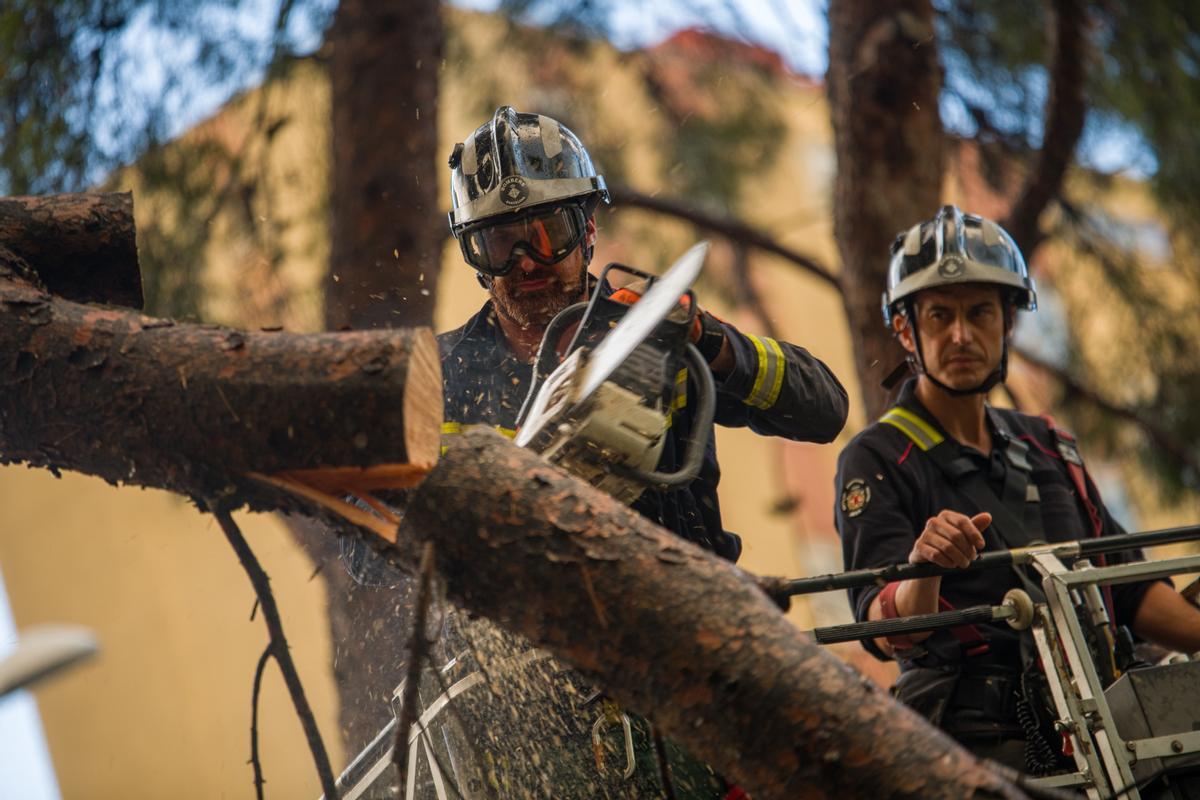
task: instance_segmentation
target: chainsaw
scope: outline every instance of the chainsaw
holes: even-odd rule
[[[547,326],[534,366],[533,382],[518,418],[516,442],[625,503],[632,503],[647,489],[668,490],[689,484],[698,474],[715,412],[715,387],[708,365],[688,337],[698,309],[690,287],[701,271],[709,245],[702,242],[691,248],[659,279],[621,264],[609,264],[599,276],[602,287],[616,271],[646,282],[646,292],[632,307],[597,292],[590,300],[564,309]],[[675,386],[688,375],[698,380],[697,415],[678,470],[668,473],[656,471],[670,425]],[[560,350],[559,345],[574,329],[568,344]]]

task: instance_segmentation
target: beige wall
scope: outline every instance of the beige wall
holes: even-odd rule
[[[253,797],[249,737],[251,688],[255,665],[268,639],[261,615],[249,620],[255,598],[250,583],[217,524],[180,498],[158,491],[111,487],[98,479],[67,473],[60,481],[42,469],[0,468],[0,561],[18,629],[44,622],[79,623],[94,629],[101,643],[100,656],[33,690],[43,718],[51,756],[64,798],[194,798]],[[328,668],[330,658],[321,581],[310,579],[314,568],[274,516],[241,514],[236,519],[269,575],[307,692],[334,758],[341,763],[335,728],[335,700]],[[259,722],[261,757],[271,797],[317,797],[318,784],[304,739],[277,669],[271,664],[265,674]]]

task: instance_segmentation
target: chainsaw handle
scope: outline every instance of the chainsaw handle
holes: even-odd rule
[[[672,473],[649,471],[620,467],[614,470],[642,481],[649,488],[664,491],[681,488],[689,484],[698,476],[715,417],[716,405],[716,389],[714,379],[708,364],[694,344],[687,342],[684,352],[691,368],[690,374],[694,374],[699,382],[698,406],[680,468]]]

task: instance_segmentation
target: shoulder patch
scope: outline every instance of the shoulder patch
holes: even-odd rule
[[[871,494],[869,487],[863,479],[859,478],[848,480],[842,491],[840,505],[843,512],[850,517],[859,516],[869,503]]]

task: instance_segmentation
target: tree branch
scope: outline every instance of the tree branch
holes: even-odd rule
[[[698,227],[718,233],[733,241],[742,243],[781,257],[835,288],[839,288],[839,279],[816,259],[784,246],[769,235],[750,226],[728,217],[715,216],[680,202],[644,194],[625,186],[616,186],[609,189],[612,205],[641,208],[690,222]]]
[[[419,686],[422,667],[427,655],[429,643],[426,633],[428,611],[430,606],[434,568],[434,542],[428,539],[423,545],[419,571],[419,584],[409,650],[409,658],[402,697],[401,708],[393,746],[393,760],[397,773],[397,797],[403,799],[407,782],[409,743],[411,730],[417,718],[419,709]]]
[[[1075,148],[1082,132],[1086,113],[1085,87],[1089,45],[1085,29],[1087,24],[1087,4],[1081,0],[1053,0],[1049,33],[1052,55],[1049,67],[1050,84],[1045,107],[1043,143],[1023,188],[1004,224],[1028,261],[1044,237],[1037,222],[1046,205],[1059,194],[1067,167],[1072,161]]]
[[[250,760],[254,773],[254,780],[257,800],[264,800],[264,782],[258,748],[258,717],[260,692],[266,664],[273,654],[272,644],[268,643],[257,664],[253,681],[252,700],[251,737],[251,756]]]
[[[1103,412],[1134,424],[1146,433],[1156,446],[1178,462],[1200,476],[1200,460],[1166,430],[1134,409],[1119,405],[1101,396],[1094,390],[1078,381],[1062,369],[1023,350],[1014,348],[1013,352],[1029,365],[1046,373],[1059,383],[1067,395],[1080,398]]]
[[[208,505],[238,557],[250,580],[262,609],[270,640],[269,650],[279,667],[308,742],[325,797],[334,800],[338,797],[335,780],[321,736],[290,653],[277,606],[269,584],[269,579],[228,511],[211,500]]]

